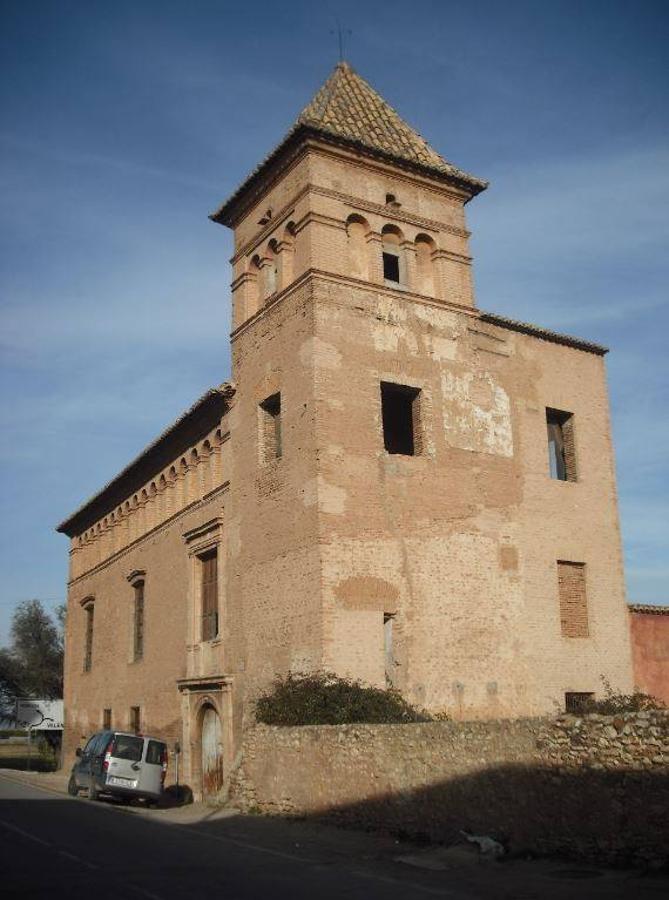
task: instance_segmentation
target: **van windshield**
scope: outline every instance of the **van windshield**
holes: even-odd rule
[[[143,738],[130,735],[116,735],[113,746],[111,755],[115,758],[136,762],[141,762],[144,742]]]

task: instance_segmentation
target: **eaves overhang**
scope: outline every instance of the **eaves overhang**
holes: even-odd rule
[[[56,527],[56,531],[72,537],[85,530],[146,484],[150,479],[212,429],[228,409],[235,392],[234,386],[228,382],[207,391],[98,492],[91,497]]]

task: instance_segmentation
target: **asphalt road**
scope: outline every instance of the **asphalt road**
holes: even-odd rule
[[[392,839],[304,823],[293,824],[261,817],[213,817],[188,824],[177,824],[167,816],[139,814],[109,803],[75,799],[0,776],[0,897],[5,898],[85,898],[89,900],[217,900],[246,900],[252,898],[387,900],[439,897],[449,900],[571,900],[575,898],[658,898],[666,896],[667,881],[626,873],[597,873],[583,881],[583,869],[550,862],[526,863],[521,861],[445,871],[429,871],[396,862],[397,854],[416,852],[414,847],[398,846]]]
[[[444,897],[453,900],[470,900],[481,895],[445,887],[433,873],[415,871],[386,859],[348,859],[350,850],[327,838],[314,840],[311,829],[304,845],[303,831],[283,824],[284,838],[275,824],[241,818],[198,827],[168,824],[127,811],[109,803],[74,799],[0,777],[0,893],[3,898],[85,898],[89,900],[191,900],[220,897],[229,900],[252,898],[319,898],[366,898]],[[346,835],[348,845],[354,835]]]

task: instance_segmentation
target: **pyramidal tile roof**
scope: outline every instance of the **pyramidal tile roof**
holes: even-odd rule
[[[358,143],[372,150],[456,177],[466,175],[441,157],[422,136],[407,124],[399,115],[371,86],[345,62],[341,62],[297,119],[297,123]],[[485,186],[485,182],[474,179],[475,183]]]
[[[226,221],[226,213],[245,190],[299,133],[312,133],[347,144],[389,160],[409,165],[434,174],[464,183],[473,195],[487,188],[488,183],[455,167],[436,152],[419,133],[409,126],[389,104],[346,62],[340,62],[310,102],[302,111],[284,139],[260,164],[235,192],[211,218],[221,222]]]

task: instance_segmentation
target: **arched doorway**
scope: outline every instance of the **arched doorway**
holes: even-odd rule
[[[215,708],[208,704],[203,707],[201,723],[201,750],[202,794],[204,798],[217,796],[223,785],[223,751],[221,721]]]

